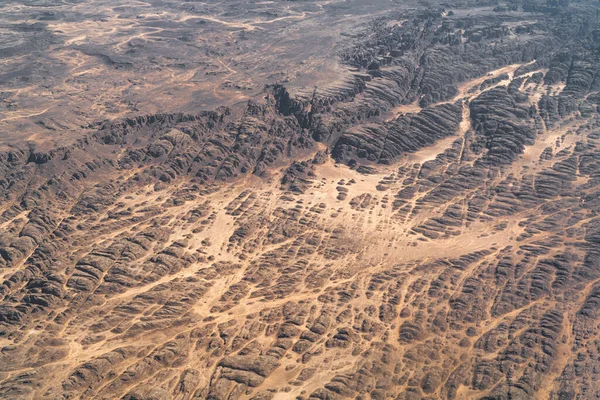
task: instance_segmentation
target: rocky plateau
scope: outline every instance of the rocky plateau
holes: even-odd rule
[[[597,1],[461,0],[454,2],[398,0],[214,1],[101,1],[9,0],[0,4],[0,398],[17,399],[238,400],[596,399],[600,397],[600,5]]]

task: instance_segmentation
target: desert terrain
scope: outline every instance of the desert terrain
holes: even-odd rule
[[[36,0],[0,3],[0,399],[250,399],[254,400],[421,399],[594,399],[600,394],[600,4],[590,1],[461,1],[456,3],[364,0],[250,1],[72,1]]]

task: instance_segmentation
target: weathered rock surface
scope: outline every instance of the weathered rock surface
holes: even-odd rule
[[[0,153],[0,397],[32,399],[112,398],[135,399],[464,399],[584,399],[598,397],[600,294],[600,73],[597,59],[600,27],[594,5],[536,2],[484,5],[464,3],[445,10],[420,5],[378,17],[348,33],[337,57],[346,64],[345,77],[311,89],[274,83],[249,100],[206,112],[131,116],[102,123],[73,143],[51,148],[34,143],[7,146]],[[352,9],[351,3],[316,4],[310,13]],[[239,21],[233,28],[261,35],[262,30]]]

